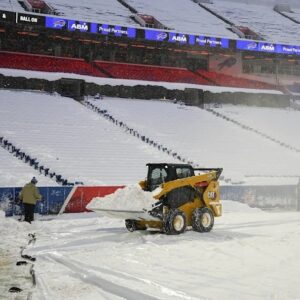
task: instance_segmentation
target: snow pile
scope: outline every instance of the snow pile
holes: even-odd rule
[[[224,200],[222,201],[223,213],[223,214],[230,213],[264,213],[261,209],[257,208],[250,207],[248,204],[239,202],[238,201]]]
[[[7,218],[5,217],[5,213],[4,211],[0,209],[0,237],[1,243],[3,242],[6,246],[9,245],[9,247],[4,247],[10,251],[8,252],[15,253],[19,253],[19,248],[22,244],[22,246],[27,245],[27,235],[30,231],[32,226],[28,223],[24,222],[20,222],[13,218]],[[0,248],[0,254],[1,252],[1,246]]]
[[[124,210],[133,211],[150,210],[155,201],[151,192],[147,192],[143,191],[139,185],[135,184],[136,185],[129,185],[122,189],[118,189],[115,193],[108,195],[104,197],[99,197],[93,198],[91,202],[86,206],[90,210],[108,209],[111,210]]]

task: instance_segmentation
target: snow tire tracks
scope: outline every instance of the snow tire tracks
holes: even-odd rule
[[[80,266],[78,262],[73,261],[70,259],[66,260],[63,256],[56,254],[48,254],[45,258],[56,262],[57,263],[61,264],[73,272],[71,275],[87,283],[95,286],[106,292],[110,293],[117,296],[122,297],[126,299],[137,300],[143,299],[144,300],[157,300],[159,299],[142,293],[117,284],[110,281],[102,278],[103,277],[98,275],[93,271],[88,270],[85,268]]]
[[[168,296],[167,299],[176,299],[197,300],[179,291],[170,290],[169,288],[160,285],[156,283],[119,272],[99,267],[86,266],[79,262],[75,260],[68,258],[67,259],[60,254],[56,253],[50,253],[43,256],[43,259],[58,263],[69,269],[72,273],[70,275],[82,281],[94,286],[107,293],[123,298],[133,300],[153,300],[164,299],[160,296],[159,298],[144,293],[137,290],[134,290],[122,285],[112,282],[112,279],[104,279],[104,277],[112,278],[112,276],[124,280],[134,280],[137,282],[137,286],[141,287],[146,284],[149,286],[153,286],[153,289],[159,290],[166,296]]]

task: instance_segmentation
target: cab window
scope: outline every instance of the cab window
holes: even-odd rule
[[[183,168],[176,168],[176,175],[178,179],[183,178],[184,178],[188,177],[193,176],[192,171],[190,168],[181,167]]]
[[[151,171],[150,178],[150,191],[154,190],[156,188],[161,184],[167,181],[167,171],[162,167],[156,167]]]

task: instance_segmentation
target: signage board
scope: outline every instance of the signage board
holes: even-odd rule
[[[67,26],[68,30],[72,31],[89,32],[90,32],[90,23],[81,21],[69,20],[68,19],[68,24]]]
[[[245,40],[237,40],[236,43],[236,49],[243,50],[252,51],[263,52],[272,53],[283,54],[300,55],[300,46],[287,45],[264,42],[260,42]]]
[[[133,28],[115,25],[104,24],[100,24],[92,23],[90,32],[93,33],[104,35],[120,37],[136,38],[136,28]]]
[[[12,12],[4,11],[0,10],[0,21],[8,22],[12,23],[11,22],[15,23],[16,19],[16,13]]]
[[[177,42],[181,44],[197,45],[202,46],[216,47],[225,48],[229,48],[229,39],[212,37],[202,36],[198,36],[187,34],[158,30],[146,29],[145,32],[145,39],[147,40],[158,41],[165,41],[174,43]]]
[[[50,17],[46,17],[45,22],[45,27],[48,28],[56,29],[60,30],[63,29],[67,29],[68,27],[68,20],[63,18]]]
[[[45,23],[45,18],[44,16],[34,15],[19,13],[17,13],[17,23],[27,24],[34,25],[44,25]]]

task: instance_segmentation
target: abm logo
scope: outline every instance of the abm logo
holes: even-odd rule
[[[174,35],[172,38],[172,41],[183,42],[187,43],[185,42],[187,42],[187,37],[185,35],[179,36]]]
[[[275,48],[273,44],[268,44],[270,45],[263,45],[261,48],[261,50],[270,51],[272,52],[275,51]]]
[[[86,23],[80,24],[75,24],[75,23],[71,25],[71,29],[74,30],[88,31],[88,25]]]

